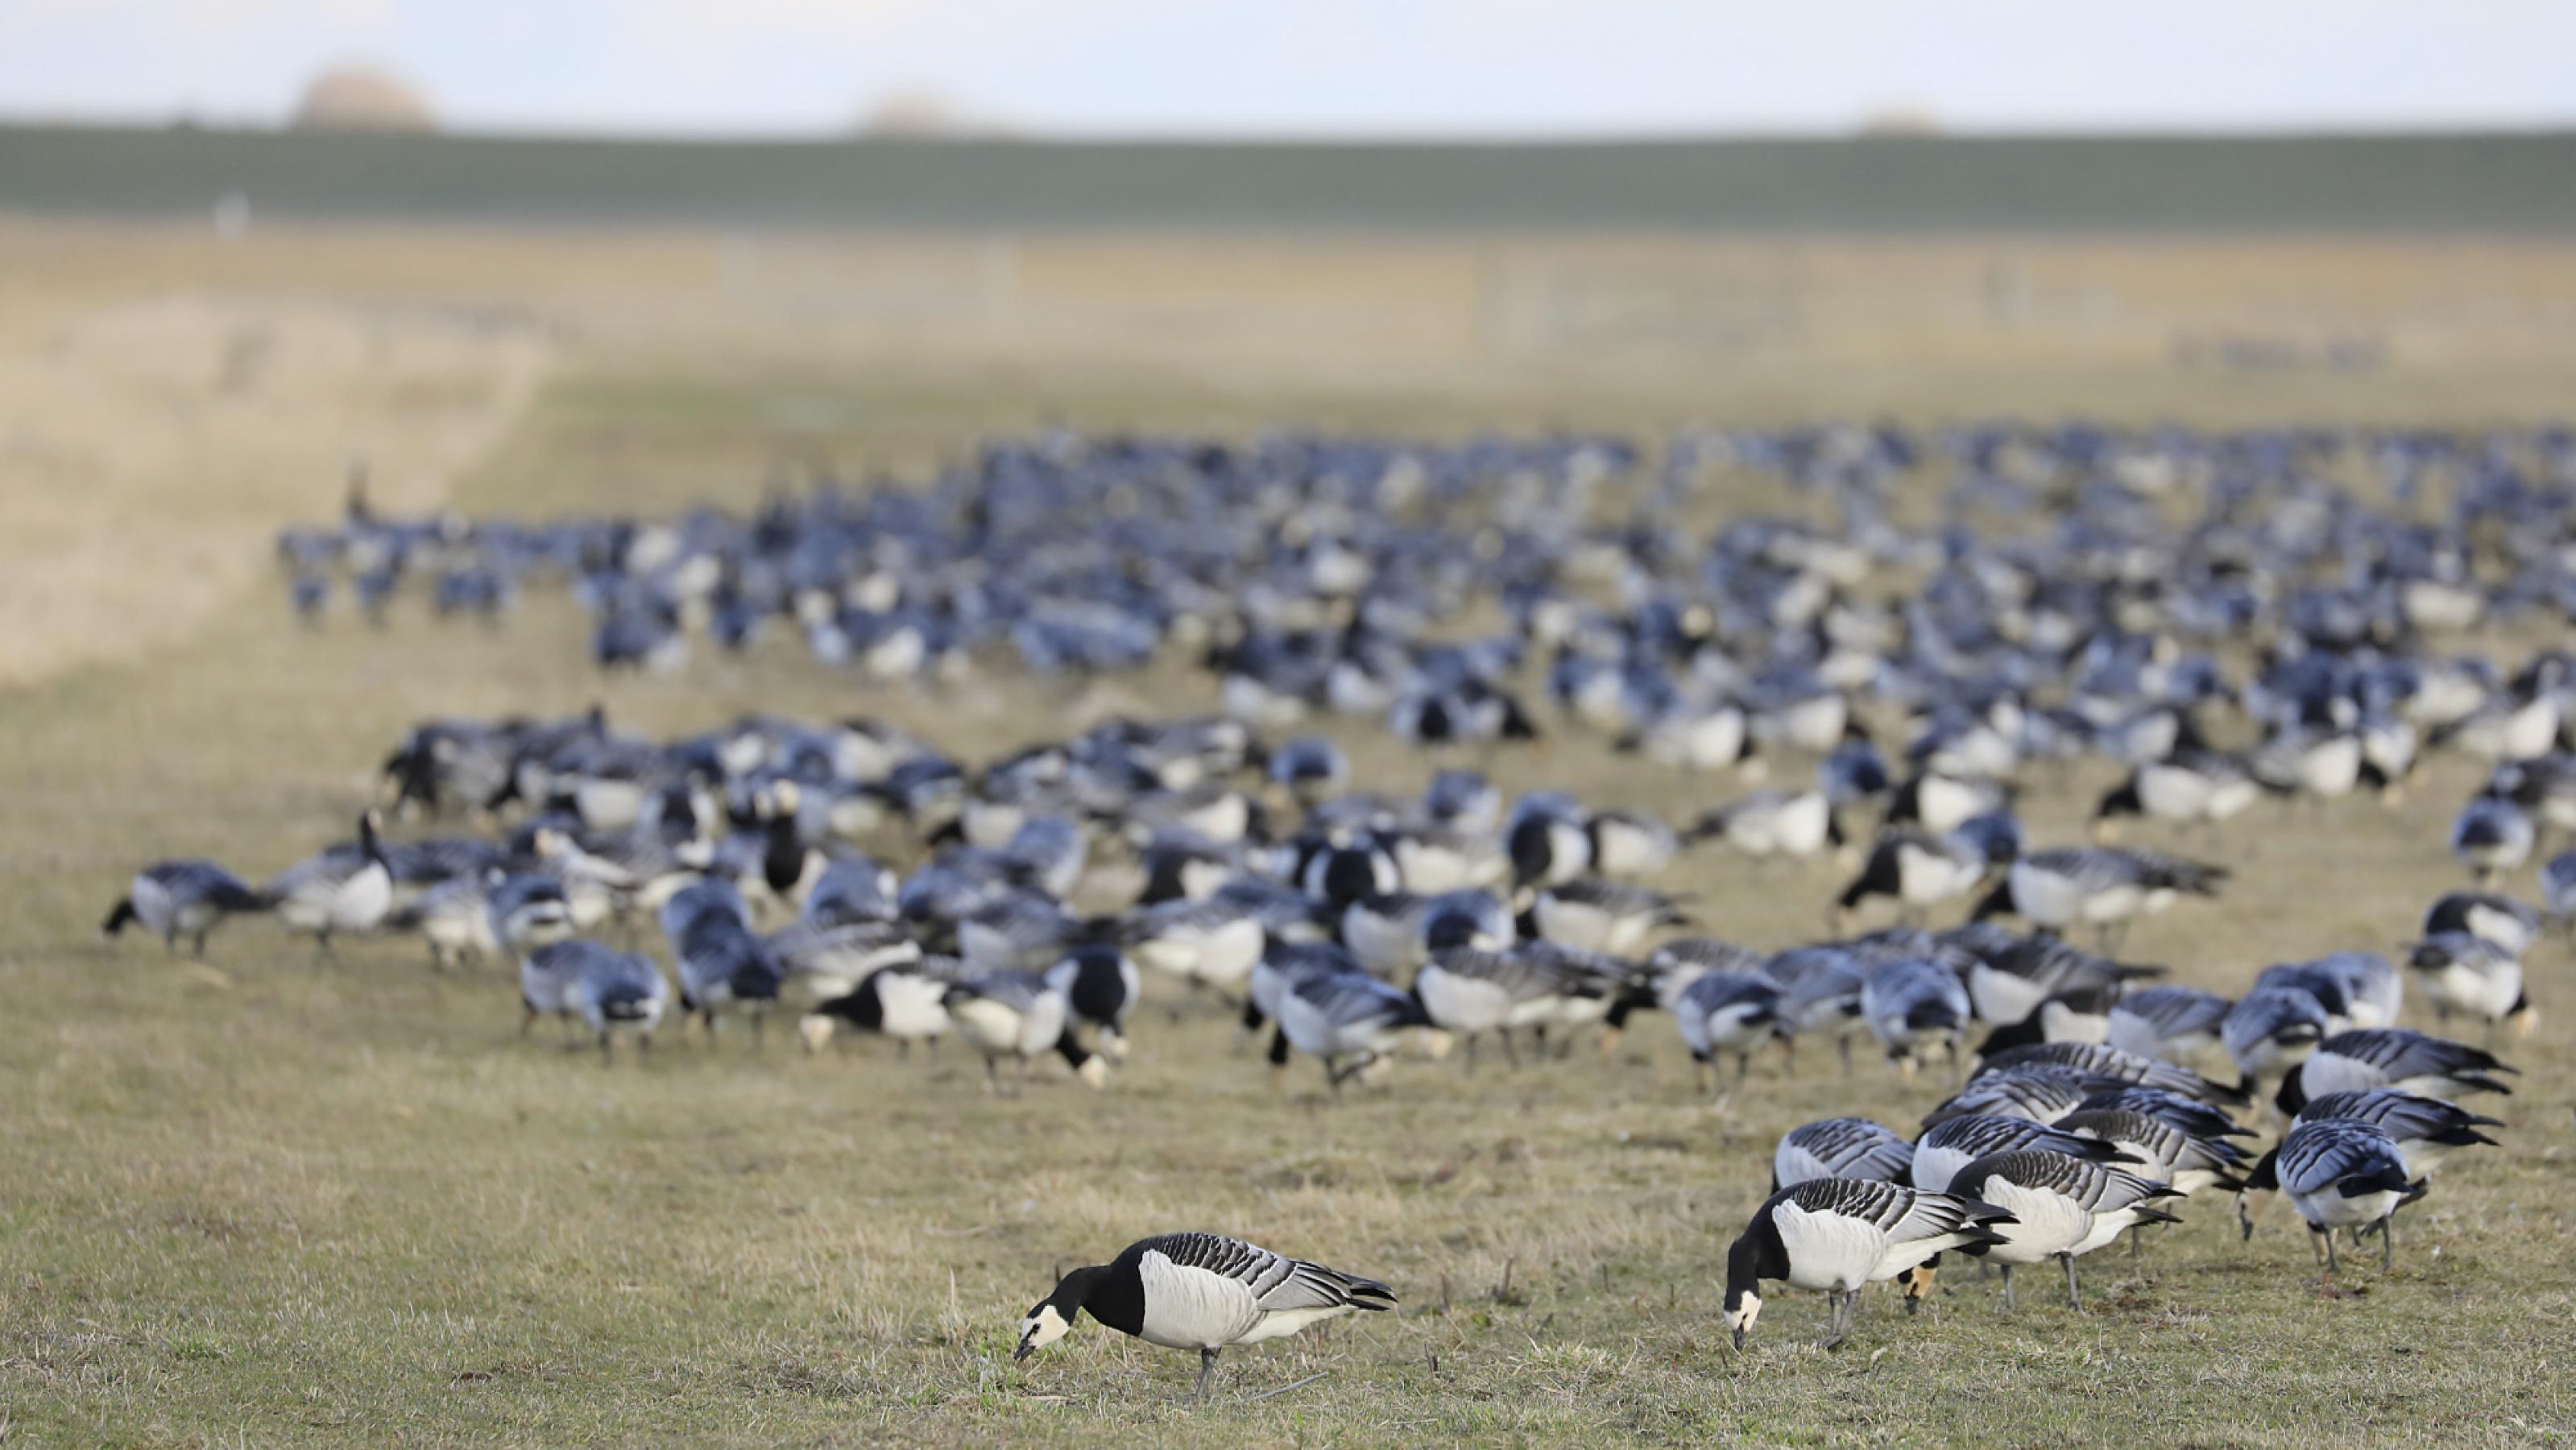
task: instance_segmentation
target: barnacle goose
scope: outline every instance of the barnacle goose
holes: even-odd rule
[[[1735,1058],[1738,1084],[1746,1080],[1751,1054],[1780,1036],[1780,990],[1773,982],[1757,974],[1713,969],[1696,976],[1677,996],[1671,1009],[1679,1031],[1706,1085],[1717,1055],[1730,1052]]]
[[[2048,1124],[2078,1109],[2097,1080],[2066,1066],[2028,1064],[2006,1071],[1982,1073],[1928,1113],[1922,1121],[1927,1128],[1963,1115],[2017,1117]]]
[[[892,871],[866,856],[849,855],[829,860],[815,878],[800,917],[809,925],[826,928],[873,922],[891,922],[900,915],[897,899],[899,880]]]
[[[1529,910],[1536,938],[1578,950],[1623,955],[1637,950],[1655,929],[1690,924],[1676,897],[1647,887],[1589,877],[1539,889]]]
[[[2527,1033],[2537,1019],[2524,986],[2524,970],[2518,952],[2490,938],[2464,931],[2434,933],[2412,946],[2407,965],[2421,977],[2425,998],[2432,1004],[2438,1021],[2446,1023],[2454,1011],[2482,1020],[2491,1030],[2501,1023],[2510,1023],[2518,1033]]]
[[[2451,828],[2450,843],[2453,855],[2490,888],[2504,875],[2519,868],[2530,856],[2536,843],[2537,831],[2531,817],[2510,799],[2502,795],[2485,794],[2472,798],[2463,808]]]
[[[1593,846],[1582,807],[1570,797],[1557,792],[1534,792],[1515,801],[1504,825],[1505,846],[1515,886],[1546,887],[1573,881],[1593,868]]]
[[[1943,935],[1944,942],[1971,954],[1964,980],[1977,1018],[2000,1025],[2025,1021],[2054,999],[2095,990],[2121,991],[2131,982],[2163,975],[2162,967],[2124,965],[2049,937],[2014,937],[2004,932],[2004,941],[1992,943],[1972,939],[1968,929]]]
[[[2297,985],[2259,986],[2235,1003],[2221,1024],[2222,1043],[2241,1076],[2248,1082],[2282,1073],[2306,1059],[2332,1030],[2327,1009],[2314,993]]]
[[[1138,999],[1140,984],[1138,968],[1114,945],[1080,944],[1044,973],[1048,990],[1061,996],[1067,1004],[1069,1024],[1087,1023],[1099,1029],[1102,1052],[1114,1062],[1124,1062],[1129,1050],[1125,1020]]]
[[[1989,1203],[1877,1181],[1820,1177],[1784,1187],[1766,1199],[1728,1251],[1723,1314],[1738,1351],[1761,1313],[1760,1282],[1772,1279],[1828,1294],[1832,1320],[1823,1347],[1833,1348],[1845,1340],[1859,1290],[1869,1282],[1908,1276],[1907,1299],[1918,1300],[1928,1286],[1921,1266],[1942,1252],[1998,1242],[2012,1215]]]
[[[1445,1051],[1446,1037],[1430,1019],[1419,997],[1358,972],[1327,972],[1308,975],[1289,983],[1278,1000],[1277,1017],[1284,1043],[1321,1061],[1329,1084],[1337,1094],[1345,1080],[1368,1071],[1407,1043],[1417,1041],[1434,1057]]]
[[[1902,920],[1918,923],[1929,908],[1969,894],[1985,876],[1990,864],[1986,853],[1974,843],[1956,834],[1938,835],[1907,829],[1892,829],[1881,834],[1857,875],[1835,901],[1835,922],[1874,896],[1896,900]]]
[[[1911,825],[1934,837],[1946,835],[1971,818],[2010,808],[2010,791],[1983,775],[1951,773],[1930,767],[1916,773],[1896,789],[1885,819],[1892,825]]]
[[[2106,937],[2137,915],[2158,913],[2178,894],[2214,896],[2229,874],[2225,868],[2134,849],[2093,847],[2051,848],[2022,856],[2007,869],[2005,877],[1976,908],[1972,918],[1980,920],[2010,910],[2040,929],[2061,933],[2076,925],[2091,925]]]
[[[1974,1113],[1944,1119],[1924,1129],[1913,1146],[1909,1178],[1914,1187],[1936,1192],[1948,1192],[1957,1173],[1971,1163],[1994,1154],[2017,1151],[2043,1151],[2096,1162],[2135,1162],[2120,1146],[2024,1117]]]
[[[988,1091],[1002,1092],[999,1062],[1006,1057],[1019,1061],[1023,1086],[1034,1059],[1051,1051],[1062,1057],[1082,1081],[1096,1089],[1106,1086],[1108,1063],[1082,1046],[1069,1029],[1067,1001],[1034,972],[1010,970],[975,973],[947,983],[941,995],[943,1004],[959,1037],[977,1050],[985,1062]]]
[[[1179,898],[1140,907],[1128,916],[1119,937],[1138,966],[1177,978],[1193,988],[1241,992],[1266,945],[1267,935],[1261,917],[1238,902]]]
[[[2425,1180],[2411,1176],[2395,1138],[2379,1124],[2356,1119],[2337,1118],[2303,1122],[2291,1129],[2278,1150],[2272,1167],[2279,1186],[2306,1223],[2320,1255],[2325,1293],[2338,1294],[2332,1278],[2338,1266],[2333,1237],[2336,1229],[2382,1232],[2382,1271],[2393,1267],[2393,1238],[2385,1231],[2396,1208],[2424,1194]]]
[[[1740,852],[1758,859],[1780,856],[1808,859],[1845,842],[1832,803],[1821,789],[1799,792],[1768,790],[1754,792],[1701,816],[1682,837],[1688,843],[1721,838]]]
[[[1591,844],[1591,869],[1603,876],[1629,878],[1655,875],[1671,864],[1680,846],[1676,832],[1663,821],[1641,813],[1615,810],[1592,813],[1583,825]]]
[[[767,936],[766,947],[779,966],[787,983],[817,1001],[846,996],[866,977],[884,967],[918,960],[924,952],[912,933],[897,923],[854,919],[829,926],[801,920]]]
[[[1995,1026],[1976,1050],[1981,1057],[1993,1056],[2012,1047],[2052,1042],[2102,1043],[2108,1041],[2109,1015],[2120,999],[2120,989],[2114,984],[2099,983],[2060,989],[2046,998],[2023,1019]]]
[[[2543,925],[2542,914],[2523,902],[2501,894],[2472,891],[2450,891],[2438,898],[2427,910],[2422,929],[2425,938],[2456,932],[2476,935],[2519,957],[2536,942]]]
[[[1809,1122],[1784,1134],[1774,1153],[1772,1192],[1813,1179],[1838,1178],[1908,1183],[1915,1150],[1913,1145],[1887,1127],[1867,1118],[1845,1117]]]
[[[320,953],[330,956],[334,934],[368,932],[378,927],[392,906],[393,882],[379,837],[376,811],[369,810],[359,817],[357,842],[337,844],[286,869],[270,882],[263,895],[275,903],[276,916],[291,929],[313,933]]]
[[[1847,1076],[1852,1068],[1851,1044],[1869,1026],[1862,1005],[1867,976],[1859,960],[1840,946],[1818,945],[1788,949],[1776,954],[1763,964],[1763,974],[1781,985],[1781,1024],[1790,1030],[1783,1047],[1792,1053],[1799,1037],[1822,1033],[1832,1039]]]
[[[799,1022],[799,1038],[808,1053],[821,1051],[842,1023],[895,1040],[899,1058],[908,1058],[914,1042],[933,1044],[952,1029],[952,1020],[945,1003],[946,990],[966,969],[954,958],[918,956],[912,960],[879,967],[857,981],[847,993],[816,1004]]]
[[[2251,1095],[2242,1088],[2215,1082],[2190,1069],[2128,1053],[2104,1044],[2060,1042],[2014,1048],[1987,1059],[1978,1068],[1975,1078],[2031,1067],[2057,1067],[2116,1084],[2138,1085],[2176,1093],[2207,1104],[2243,1104]]]
[[[1569,993],[1600,993],[1600,986],[1574,970],[1566,959],[1549,953],[1461,946],[1434,952],[1418,973],[1413,991],[1430,1023],[1463,1043],[1466,1067],[1473,1071],[1478,1041],[1489,1031],[1498,1035],[1511,1065],[1521,1065],[1512,1030],[1546,1023],[1553,1000]]]
[[[2052,1125],[2058,1129],[2107,1142],[2119,1149],[2139,1176],[2164,1184],[2184,1198],[2212,1185],[2225,1190],[2241,1190],[2244,1182],[2236,1175],[2248,1155],[2225,1137],[2197,1138],[2166,1120],[2133,1110],[2082,1107]],[[2140,1234],[2134,1226],[2129,1239],[2133,1258],[2139,1252]]]
[[[1956,971],[1934,960],[1901,957],[1876,966],[1865,977],[1860,998],[1861,1013],[1890,1058],[1910,1080],[1921,1062],[1935,1047],[1944,1050],[1954,1062],[1961,1060],[1960,1037],[1972,1014],[1969,996]]]
[[[2082,1309],[2074,1259],[2106,1244],[2131,1227],[2147,1223],[2177,1221],[2173,1214],[2151,1206],[2154,1201],[2178,1195],[2176,1190],[2117,1167],[2064,1154],[2023,1149],[1984,1156],[1960,1168],[1951,1180],[1951,1191],[1994,1204],[2009,1216],[1993,1240],[1966,1250],[2002,1266],[2004,1307],[2014,1308],[2013,1267],[2055,1257],[2064,1265],[2070,1308]]]
[[[2239,814],[2257,799],[2261,789],[2241,763],[2209,751],[2187,750],[2135,768],[2122,785],[2103,797],[2096,805],[2093,820],[2095,839],[2106,844],[2113,840],[2117,821],[2123,818],[2142,817],[2211,829]]]
[[[478,962],[502,949],[494,932],[488,892],[497,880],[488,881],[482,872],[471,872],[441,881],[420,892],[409,904],[390,909],[382,924],[389,930],[417,930],[429,946],[433,970],[443,970],[451,963]]]
[[[2468,1112],[2453,1104],[2392,1089],[2381,1088],[2327,1093],[2305,1104],[2291,1124],[2347,1118],[2379,1126],[2395,1141],[2409,1177],[2427,1180],[2453,1152],[2466,1147],[2497,1143],[2477,1129],[2503,1126],[2500,1120]],[[2250,1238],[2268,1192],[2278,1190],[2278,1144],[2252,1167],[2238,1191],[2237,1208],[2241,1238]]]
[[[2286,1115],[2296,1115],[2310,1099],[2334,1092],[2384,1087],[2451,1101],[2478,1091],[2509,1095],[2512,1090],[2495,1076],[2516,1072],[2487,1051],[2403,1028],[2350,1030],[2328,1037],[2307,1060],[2286,1074],[2274,1103]]]
[[[611,1026],[632,1024],[647,1043],[663,1012],[667,988],[658,969],[645,957],[619,951],[587,938],[571,938],[538,944],[521,961],[522,1035],[543,1015],[555,1015],[570,1025],[576,1017],[592,1027],[604,1055],[608,1050]]]
[[[2379,954],[2356,951],[2339,951],[2306,962],[2278,964],[2265,968],[2255,981],[2255,988],[2295,987],[2312,993],[2334,1023],[2333,1032],[2350,1027],[2379,1027],[2393,1024],[2401,1012],[2404,982],[2395,965]]]
[[[1197,1350],[1201,1358],[1195,1396],[1204,1401],[1219,1354],[1227,1348],[1292,1335],[1311,1325],[1358,1310],[1385,1311],[1397,1303],[1394,1291],[1383,1283],[1275,1253],[1240,1240],[1205,1232],[1155,1235],[1132,1243],[1108,1264],[1074,1269],[1026,1316],[1013,1358],[1022,1359],[1065,1336],[1078,1313],[1087,1312],[1101,1324],[1158,1346]]]
[[[719,1011],[738,1006],[750,1017],[755,1048],[763,1041],[768,1011],[775,1006],[785,981],[785,971],[767,943],[750,929],[750,909],[732,883],[711,877],[676,893],[661,909],[660,920],[679,972],[681,1011],[698,1016],[711,1039],[716,1032]]]
[[[190,937],[192,955],[203,958],[207,937],[226,915],[264,911],[271,902],[221,867],[207,860],[170,860],[149,865],[134,876],[126,896],[117,901],[101,925],[102,936],[113,937],[129,924],[137,924],[163,937],[166,951],[175,954],[178,937]]]
[[[2227,999],[2193,987],[2156,984],[2127,991],[2112,1008],[2107,1018],[2105,1042],[2125,1052],[2185,1065],[2218,1043],[2221,1028],[2232,1005]]]

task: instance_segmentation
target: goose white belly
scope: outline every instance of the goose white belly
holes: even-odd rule
[[[374,929],[392,905],[393,889],[390,875],[381,863],[372,862],[337,882],[319,883],[290,895],[278,908],[280,919],[305,930],[358,933]]]
[[[1363,907],[1354,907],[1343,915],[1344,944],[1376,975],[1393,979],[1420,963],[1421,941],[1414,920],[1405,915],[1384,915]]]
[[[1936,1192],[1948,1192],[1954,1176],[1974,1159],[1974,1155],[1955,1148],[1940,1146],[1918,1147],[1912,1159],[1910,1174],[1911,1182],[1919,1189]]]
[[[1431,1020],[1452,1031],[1470,1033],[1486,1031],[1505,1025],[1514,1007],[1509,992],[1494,982],[1447,972],[1435,964],[1425,967],[1415,984]]]
[[[945,984],[933,978],[920,977],[901,972],[889,972],[875,979],[882,1013],[881,1035],[904,1040],[924,1040],[946,1034],[953,1024],[943,1001]]]
[[[1972,887],[1980,874],[1974,867],[1955,858],[1920,848],[1909,843],[1897,847],[1898,891],[1900,899],[1909,905],[1922,906],[1938,904],[1963,893]]]
[[[2398,1206],[2401,1195],[2392,1190],[2373,1190],[2354,1197],[2346,1197],[2337,1185],[2329,1185],[2323,1191],[2310,1194],[2291,1192],[2288,1196],[2304,1220],[2311,1225],[2328,1229],[2361,1227],[2384,1219]]]
[[[1826,847],[1830,833],[1830,804],[1821,792],[1810,792],[1785,802],[1775,815],[1773,825],[1773,846],[1779,853],[1800,857],[1814,856]]]
[[[1645,753],[1658,763],[1679,768],[1705,771],[1724,768],[1742,758],[1746,732],[1745,718],[1735,711],[1722,711],[1658,727],[1645,740]]]
[[[1196,971],[1198,978],[1214,988],[1240,989],[1266,946],[1266,933],[1260,921],[1247,917],[1225,923],[1204,936]]]
[[[2187,822],[2200,820],[2210,815],[2214,792],[2208,779],[2186,768],[2150,764],[2140,770],[2137,783],[2140,806],[2149,816],[2168,821]]]
[[[1544,940],[1580,950],[1614,951],[1613,942],[1620,935],[1621,919],[1608,912],[1588,904],[1551,896],[1541,896],[1536,903],[1534,913],[1540,936]],[[1635,935],[1642,935],[1642,927]]]
[[[1849,706],[1839,694],[1826,693],[1792,704],[1774,717],[1780,738],[1798,750],[1818,754],[1830,752],[1842,739],[1849,717]]]
[[[644,788],[631,779],[585,778],[574,789],[574,807],[586,825],[596,830],[617,832],[633,825],[640,819],[645,798]]]
[[[1773,1035],[1771,1022],[1763,1016],[1760,1004],[1742,1002],[1728,1004],[1706,1015],[1702,1020],[1700,1046],[1704,1050],[1732,1052],[1748,1051],[1768,1041]]]
[[[2093,1232],[2093,1214],[2051,1189],[2027,1187],[2000,1177],[1989,1177],[1979,1196],[2012,1214],[2017,1223],[1993,1225],[2005,1240],[1988,1251],[1992,1262],[2026,1265],[2070,1250]]]
[[[2494,1020],[2504,1018],[2522,994],[2522,969],[2518,963],[2503,960],[2484,970],[2457,963],[2423,974],[2427,999],[2450,1010]]]
[[[1829,1211],[1809,1212],[1793,1202],[1782,1202],[1771,1211],[1789,1263],[1788,1283],[1806,1290],[1854,1291],[1878,1276],[1891,1246],[1887,1235],[1872,1224]]]
[[[1986,804],[1984,794],[1966,782],[1939,775],[1929,775],[1924,778],[1917,790],[1917,811],[1920,826],[1934,834],[1945,834],[1980,813]]]
[[[130,898],[137,917],[154,932],[169,935],[190,935],[210,927],[219,915],[211,903],[201,900],[179,903],[161,882],[147,875],[138,875],[132,884]]]
[[[2331,798],[2349,794],[2357,783],[2361,758],[2360,742],[2358,736],[2340,736],[2313,746],[2301,754],[2296,767],[2300,788],[2310,794]]]
[[[1158,1251],[1143,1253],[1137,1271],[1142,1286],[1144,1310],[1138,1336],[1162,1347],[1185,1349],[1221,1348],[1248,1341],[1243,1337],[1260,1326],[1265,1316],[1250,1288],[1236,1279],[1207,1270],[1175,1263]]]

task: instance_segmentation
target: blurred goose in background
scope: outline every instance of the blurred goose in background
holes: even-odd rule
[[[1774,1153],[1772,1192],[1814,1179],[1841,1178],[1904,1184],[1909,1182],[1915,1147],[1895,1132],[1867,1118],[1845,1117],[1807,1123],[1784,1134]]]
[[[393,880],[379,836],[376,813],[371,810],[359,816],[357,841],[333,846],[288,868],[270,881],[262,896],[274,902],[275,913],[290,929],[312,933],[320,954],[331,957],[334,935],[367,933],[381,924],[393,903]]]
[[[192,957],[203,958],[208,936],[226,916],[266,911],[271,902],[220,866],[205,860],[177,860],[154,863],[136,874],[125,896],[117,901],[101,925],[102,937],[113,937],[134,923],[161,937],[168,953],[175,954],[179,937],[189,937]]]
[[[2454,1012],[2478,1019],[2491,1030],[2508,1023],[2518,1034],[2527,1034],[2537,1019],[2524,986],[2523,964],[2518,953],[2488,937],[2466,931],[2448,931],[2427,936],[2410,949],[2406,965],[2417,974],[2425,1000],[2432,1004],[2437,1020],[2445,1024]]]

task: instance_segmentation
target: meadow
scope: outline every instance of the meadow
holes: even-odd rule
[[[663,679],[595,677],[570,609],[541,599],[499,634],[399,611],[388,628],[294,626],[263,551],[279,522],[328,516],[356,454],[390,505],[526,512],[755,498],[823,467],[868,479],[954,457],[983,432],[1052,422],[1244,431],[1283,417],[1424,431],[2002,411],[2156,420],[2541,418],[2576,393],[2576,267],[2545,242],[1501,240],[1016,240],[1005,263],[937,239],[303,230],[227,244],[170,229],[14,225],[0,233],[0,367],[15,368],[0,477],[14,524],[0,557],[12,619],[49,611],[0,686],[0,880],[0,1083],[0,1440],[38,1444],[372,1443],[1152,1444],[1629,1443],[2533,1444],[2576,1434],[2576,1285],[2568,1270],[2576,972],[2563,941],[2538,947],[2506,1147],[2455,1165],[2414,1210],[2395,1271],[2327,1300],[2286,1212],[2241,1244],[2224,1200],[2200,1199],[2143,1256],[2088,1259],[2086,1313],[2034,1292],[2011,1317],[1965,1272],[1915,1321],[1874,1293],[1841,1351],[1816,1351],[1822,1301],[1783,1292],[1741,1355],[1717,1318],[1724,1248],[1764,1193],[1777,1133],[1840,1112],[1909,1127],[1941,1089],[1811,1057],[1712,1101],[1664,1020],[1520,1072],[1406,1062],[1386,1088],[1329,1098],[1310,1064],[1277,1083],[1220,1011],[1148,1005],[1132,1063],[1105,1094],[1050,1073],[1020,1099],[989,1098],[970,1057],[682,1040],[613,1069],[520,1032],[513,978],[499,965],[434,975],[414,942],[362,941],[328,964],[262,921],[226,928],[202,965],[94,929],[137,863],[184,853],[261,875],[346,832],[385,750],[420,716],[582,709],[657,735],[759,710],[885,717],[972,759],[1119,712],[1210,708],[1206,682],[1172,670],[1066,690],[991,672],[937,691],[868,690],[779,646]],[[2347,947],[2392,951],[2457,874],[2441,834],[2474,774],[2445,758],[2400,802],[2258,812],[2215,849],[2238,875],[2224,896],[2146,922],[2126,954],[2229,992],[2265,963]],[[1041,1358],[1011,1361],[1019,1317],[1067,1267],[1169,1227],[1213,1228],[1387,1279],[1402,1309],[1228,1357],[1211,1404],[1188,1404],[1190,1363],[1090,1326]],[[1709,931],[1761,946],[1814,936],[1836,877],[1707,854],[1671,872]],[[1509,790],[1549,785],[1679,818],[1743,788],[1726,777],[1680,779],[1561,730],[1488,766]],[[2220,374],[2178,365],[2174,337],[2218,326],[2388,339],[2380,369]],[[1791,312],[1794,328],[1671,333],[1630,319],[1666,294]],[[1338,730],[1367,782],[1404,788],[1429,771],[1372,725]],[[2105,778],[2087,769],[2024,807],[2038,838],[2067,841]],[[1716,509],[1804,507],[1741,477],[1719,482]],[[907,311],[903,279],[958,277],[960,302]]]

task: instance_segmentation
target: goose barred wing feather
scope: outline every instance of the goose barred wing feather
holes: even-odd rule
[[[1866,1180],[1901,1181],[1911,1169],[1913,1146],[1876,1122],[1860,1118],[1837,1118],[1809,1123],[1786,1134],[1774,1161],[1801,1158],[1821,1172],[1811,1175]]]
[[[2098,1043],[2056,1042],[2014,1047],[1985,1060],[1971,1080],[2032,1065],[2060,1066],[2095,1077],[2161,1089],[2205,1102],[2244,1102],[2248,1096],[2242,1089],[2216,1083],[2191,1070]]]
[[[1388,1285],[1307,1261],[1294,1259],[1228,1236],[1193,1232],[1154,1236],[1138,1242],[1136,1251],[1158,1253],[1177,1266],[1215,1274],[1244,1285],[1264,1313],[1349,1307],[1371,1310],[1387,1310],[1397,1299]]]
[[[2280,1184],[2292,1193],[2316,1194],[2348,1178],[2388,1178],[2403,1182],[2407,1176],[2403,1158],[2389,1132],[2373,1124],[2346,1118],[2301,1123],[2283,1140],[2275,1165]]]
[[[2327,1038],[2319,1047],[2318,1054],[2342,1057],[2370,1064],[2392,1081],[2435,1076],[2459,1078],[2469,1075],[2515,1071],[2485,1050],[2411,1030],[2406,1028],[2354,1029]]]
[[[2376,1124],[2402,1143],[2502,1124],[2499,1120],[2467,1111],[2454,1104],[2392,1089],[2367,1089],[2329,1093],[2310,1100],[2300,1109],[2298,1123],[2346,1119]]]

